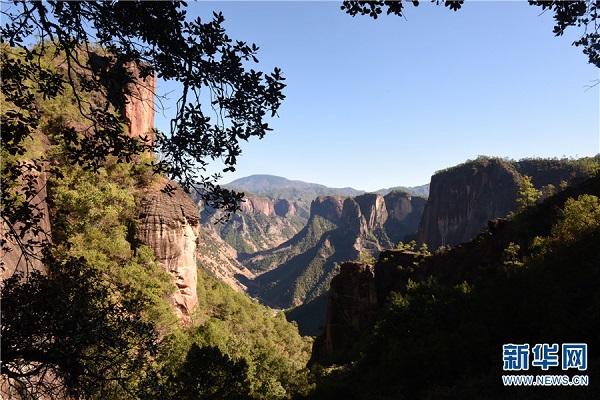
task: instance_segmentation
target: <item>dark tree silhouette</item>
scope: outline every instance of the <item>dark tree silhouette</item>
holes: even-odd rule
[[[215,13],[210,21],[186,20],[185,2],[152,2],[140,1],[74,2],[49,1],[3,4],[2,14],[4,23],[0,30],[2,49],[2,92],[8,105],[2,119],[2,151],[8,156],[22,156],[26,151],[27,142],[38,127],[41,116],[33,100],[36,92],[42,92],[45,98],[53,98],[68,88],[73,90],[80,111],[90,124],[83,132],[67,126],[62,132],[70,161],[86,168],[96,169],[110,154],[126,162],[152,144],[161,159],[154,165],[156,172],[166,172],[186,190],[196,190],[209,207],[235,211],[243,194],[228,191],[216,184],[220,174],[205,177],[206,167],[212,160],[221,159],[225,166],[224,171],[233,171],[241,151],[239,142],[254,137],[262,138],[270,129],[264,117],[275,116],[283,98],[284,79],[279,68],[268,74],[247,68],[257,61],[257,45],[231,40],[222,26],[225,17]],[[129,137],[122,127],[122,118],[115,110],[121,110],[132,85],[151,75],[179,83],[181,88],[171,122],[170,132],[154,132],[154,141]],[[17,199],[12,191],[2,191],[2,221],[7,225],[6,234],[22,247],[25,255],[33,253],[19,238],[19,233],[39,227],[39,209],[33,200],[35,188],[27,179],[28,170],[35,176],[47,168],[42,158],[20,162],[2,162],[2,188],[25,186],[25,192]],[[40,59],[49,52],[63,59],[64,73],[57,73],[44,66]],[[16,59],[6,56],[7,48],[20,50],[23,56]],[[90,94],[99,94],[107,100],[98,105],[88,99]],[[136,65],[139,77],[130,71],[126,65]],[[37,47],[30,44],[35,36],[41,42]],[[101,64],[89,61],[101,58]],[[2,246],[7,244],[4,236]]]
[[[165,172],[187,190],[196,190],[208,206],[235,212],[242,195],[217,186],[218,175],[204,176],[208,163],[221,158],[227,171],[234,169],[241,150],[239,141],[263,137],[270,129],[264,119],[275,116],[283,97],[284,80],[279,69],[267,74],[249,68],[256,60],[258,46],[229,38],[222,26],[224,19],[220,13],[207,20],[186,20],[185,2],[64,2],[60,1],[22,2],[2,3],[2,22],[0,29],[2,81],[1,160],[1,245],[3,252],[18,251],[28,264],[34,259],[45,266],[46,274],[31,269],[24,275],[10,267],[11,276],[2,282],[2,350],[0,390],[25,398],[68,396],[72,398],[139,398],[152,391],[152,362],[160,346],[155,326],[142,321],[150,299],[119,296],[129,288],[115,287],[103,272],[83,259],[57,256],[48,251],[49,239],[43,220],[48,218],[43,177],[48,173],[58,176],[61,170],[45,152],[31,152],[31,144],[47,119],[39,98],[51,101],[64,94],[70,96],[85,123],[53,125],[53,135],[60,139],[66,162],[88,170],[98,170],[109,157],[125,163],[148,149],[160,155],[153,165],[154,172]],[[169,132],[152,132],[153,138],[135,138],[127,134],[120,111],[145,78],[152,76],[179,84],[180,89]]]
[[[169,393],[172,397],[184,400],[207,399],[215,400],[220,399],[242,400],[251,398],[249,392],[250,385],[247,375],[248,366],[245,360],[234,361],[224,354],[216,347],[207,346],[201,348],[197,344],[193,344],[187,354],[186,359],[174,381],[173,393]]]
[[[16,273],[1,283],[1,302],[2,374],[7,378],[2,384],[2,393],[19,398],[135,398],[145,385],[151,384],[151,373],[149,360],[159,349],[158,335],[152,324],[143,321],[140,317],[145,307],[145,298],[123,301],[117,294],[119,290],[104,279],[101,271],[90,267],[83,258],[73,258],[61,263],[48,257],[45,262],[53,264],[51,275],[44,275],[37,271],[32,271],[27,280],[23,282],[21,273]]]
[[[553,32],[557,37],[563,35],[566,29],[570,27],[583,28],[583,34],[572,45],[583,47],[583,53],[587,55],[590,63],[600,68],[600,39],[598,15],[600,11],[600,4],[597,0],[575,1],[535,1],[529,0],[530,5],[541,7],[543,11],[550,10],[554,15],[555,24]],[[367,15],[375,19],[385,11],[387,15],[392,14],[398,16],[404,16],[404,7],[409,2],[376,0],[374,1],[344,1],[341,9],[353,16],[360,15]],[[452,1],[432,0],[432,3],[443,4],[450,9],[456,11],[460,9],[465,1]],[[419,1],[410,1],[415,7],[419,5]]]

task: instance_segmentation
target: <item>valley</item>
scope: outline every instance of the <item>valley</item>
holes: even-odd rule
[[[2,2],[0,186],[0,399],[171,400],[571,399],[600,398],[600,150],[586,135],[597,132],[597,81],[580,94],[583,79],[597,75],[597,3],[481,3],[464,7],[449,23],[435,12],[459,11],[464,2],[434,2],[433,8],[408,14],[402,26],[389,22],[420,2],[330,2],[203,3],[131,2]],[[581,62],[561,47],[547,45],[524,12],[541,7],[559,37],[567,26],[586,29],[573,45],[583,47],[595,73],[573,66]],[[362,14],[376,19],[386,10],[379,23],[367,24],[346,17]],[[221,6],[234,18],[226,21]],[[467,31],[468,22],[482,25]]]
[[[581,180],[593,173],[597,160],[526,159],[518,161],[489,157],[481,157],[436,173],[432,178],[431,185],[366,193],[349,188],[337,189],[271,176],[257,176],[240,179],[228,185],[231,189],[245,191],[245,198],[240,211],[223,225],[206,222],[202,225],[236,263],[238,269],[220,273],[222,279],[263,303],[277,309],[295,308],[290,319],[298,322],[300,331],[315,337],[325,325],[326,305],[321,296],[327,296],[332,278],[337,275],[343,262],[356,261],[373,264],[384,250],[394,249],[398,243],[416,242],[417,248],[426,245],[430,251],[445,249],[470,241],[487,228],[489,220],[506,217],[518,209],[518,191],[524,176],[528,176],[540,192],[539,202],[572,181]],[[303,309],[311,310],[312,319],[303,315]],[[414,193],[427,193],[429,198],[419,196]],[[321,306],[308,306],[313,300]],[[239,273],[241,265],[245,273]]]

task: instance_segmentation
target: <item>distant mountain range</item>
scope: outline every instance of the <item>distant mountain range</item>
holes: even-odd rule
[[[209,220],[203,223],[214,242],[207,243],[206,258],[202,264],[220,279],[275,308],[298,306],[290,315],[300,326],[304,334],[316,335],[323,323],[325,301],[323,296],[328,290],[331,279],[338,273],[340,263],[351,260],[368,260],[393,247],[400,241],[407,243],[414,239],[419,245],[427,244],[432,251],[470,241],[487,228],[489,220],[501,218],[516,210],[519,185],[525,175],[531,177],[533,184],[546,198],[573,178],[583,178],[598,168],[598,159],[564,160],[530,159],[515,161],[483,156],[436,173],[428,186],[389,188],[370,193],[350,188],[335,188],[268,175],[255,175],[233,181],[226,187],[246,194],[240,210],[226,224],[216,225]],[[228,255],[212,262],[210,253],[224,254]]]
[[[366,191],[354,189],[350,187],[340,188],[332,188],[319,184],[311,183],[295,180],[289,180],[282,177],[270,175],[253,175],[235,180],[223,186],[240,191],[247,191],[252,193],[266,195],[276,199],[299,200],[308,200],[308,204],[317,197],[323,195],[336,195],[353,197],[367,193]],[[429,184],[412,187],[401,186],[379,190],[375,192],[384,195],[396,190],[404,191],[417,196],[428,197],[429,193]]]

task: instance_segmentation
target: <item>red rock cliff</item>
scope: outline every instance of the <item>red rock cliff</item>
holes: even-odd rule
[[[128,85],[126,99],[123,112],[129,129],[129,134],[133,137],[142,137],[147,136],[151,142],[153,138],[151,132],[154,126],[154,96],[156,88],[156,79],[153,74],[141,79],[139,69],[135,63],[128,63],[125,67],[133,76],[136,80],[136,85]]]
[[[166,193],[158,189],[149,189],[142,198],[139,208],[139,224],[137,230],[137,236],[140,241],[154,250],[157,260],[173,277],[178,290],[172,297],[171,301],[178,315],[186,320],[197,304],[196,284],[197,280],[197,243],[199,232],[199,211],[195,203],[179,188],[171,193]],[[164,187],[166,183],[175,184],[164,178],[159,187]]]

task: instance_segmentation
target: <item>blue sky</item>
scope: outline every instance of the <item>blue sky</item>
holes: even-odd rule
[[[234,2],[188,2],[189,15],[207,17],[214,11],[223,11],[227,33],[234,39],[257,43],[260,48],[256,69],[267,71],[280,66],[288,84],[284,92],[287,97],[279,111],[279,117],[268,121],[274,130],[263,139],[243,144],[236,172],[224,174],[222,183],[253,174],[270,174],[331,186],[373,190],[395,186],[412,186],[428,183],[435,171],[484,155],[514,158],[535,157],[572,157],[591,156],[600,152],[599,87],[587,88],[599,75],[598,69],[587,63],[587,56],[570,44],[576,39],[575,32],[557,38],[552,35],[553,16],[523,2],[468,2],[457,13],[424,1],[417,8],[407,3],[405,17],[382,16],[377,21],[367,17],[351,17],[340,10],[341,1],[311,2]],[[157,114],[156,125],[160,130],[168,131],[167,118]]]

